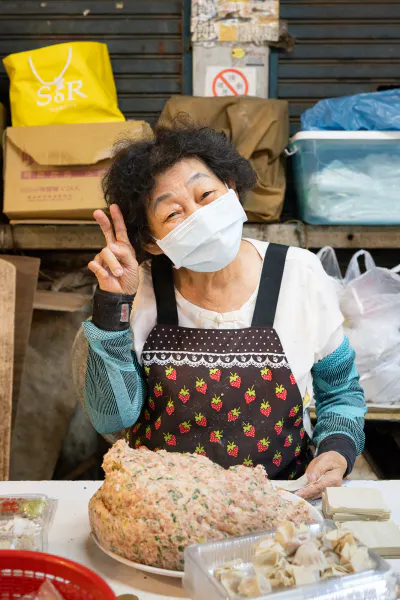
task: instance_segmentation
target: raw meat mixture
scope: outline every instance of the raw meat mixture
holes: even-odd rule
[[[103,547],[132,561],[165,569],[183,570],[183,553],[186,546],[211,540],[240,535],[255,531],[269,530],[288,520],[297,524],[311,519],[305,502],[296,506],[284,500],[273,488],[261,466],[254,469],[242,466],[233,467],[227,470],[199,455],[172,453],[164,451],[152,452],[143,447],[138,450],[129,448],[125,441],[119,440],[104,457],[105,482],[89,502],[89,515],[92,529]]]

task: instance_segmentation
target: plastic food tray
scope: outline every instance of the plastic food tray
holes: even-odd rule
[[[272,531],[192,546],[185,550],[185,570],[183,582],[185,590],[193,600],[228,600],[242,598],[242,596],[230,596],[222,584],[214,578],[213,573],[215,568],[233,560],[241,560],[245,563],[250,563],[252,558],[255,546],[259,540],[274,536],[276,530]],[[329,600],[391,600],[396,597],[395,592],[396,578],[392,575],[390,565],[376,554],[370,551],[370,556],[373,561],[376,569],[323,581],[310,585],[288,588],[257,597],[260,600],[295,600],[318,598]],[[333,522],[329,521],[310,525],[311,533],[315,535],[337,528]]]
[[[24,550],[44,552],[47,551],[48,541],[48,534],[52,524],[57,505],[57,500],[49,498],[48,496],[41,494],[16,495],[18,496],[6,495],[0,496],[0,550]]]

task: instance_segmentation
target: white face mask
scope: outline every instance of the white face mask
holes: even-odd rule
[[[174,264],[176,268],[184,267],[197,272],[214,272],[222,269],[235,259],[239,250],[242,236],[243,224],[248,219],[234,190],[229,189],[227,193],[206,206],[198,210],[170,232],[161,240],[156,240],[158,245]]]

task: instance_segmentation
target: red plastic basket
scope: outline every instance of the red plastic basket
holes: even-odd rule
[[[47,577],[63,596],[65,600],[116,600],[116,596],[106,582],[94,572],[79,564],[63,558],[43,553],[13,550],[0,550],[0,600],[14,600],[31,593],[33,597]]]

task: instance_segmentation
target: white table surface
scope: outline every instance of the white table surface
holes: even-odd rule
[[[104,554],[91,539],[87,508],[90,498],[102,483],[90,481],[84,482],[46,481],[44,482],[0,482],[0,494],[9,494],[42,493],[54,498],[58,499],[58,507],[49,537],[49,553],[68,558],[86,566],[96,572],[108,582],[115,594],[131,593],[137,595],[140,600],[175,600],[186,597],[179,580],[159,577],[144,573],[123,565]],[[345,484],[354,487],[376,487],[381,490],[392,513],[392,518],[400,527],[400,481],[365,482],[355,481]],[[390,561],[400,572],[400,560]]]

